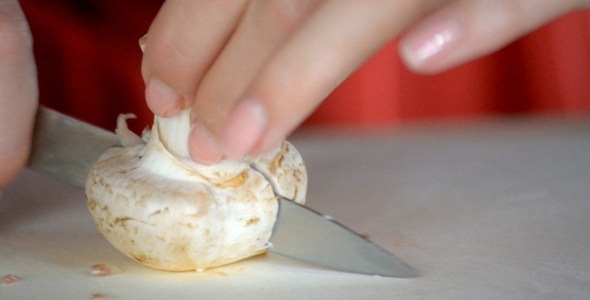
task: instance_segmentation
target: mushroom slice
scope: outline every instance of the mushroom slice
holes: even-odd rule
[[[87,203],[98,229],[115,248],[140,263],[158,269],[177,271],[202,270],[230,263],[265,252],[278,212],[277,196],[286,197],[303,204],[307,185],[307,174],[299,152],[287,141],[266,155],[235,161],[224,160],[212,166],[201,165],[188,158],[187,139],[190,128],[187,110],[182,112],[178,117],[166,119],[156,117],[151,132],[145,132],[143,138],[133,137],[127,128],[125,120],[129,115],[120,116],[117,131],[125,141],[124,146],[110,149],[101,156],[91,169],[86,186]]]

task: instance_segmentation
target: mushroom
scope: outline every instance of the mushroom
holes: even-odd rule
[[[249,157],[240,161],[224,160],[212,166],[201,165],[191,160],[188,153],[189,111],[182,111],[176,118],[155,118],[151,131],[144,131],[141,138],[127,128],[126,120],[133,115],[121,115],[118,120],[116,133],[121,137],[123,147],[115,147],[105,152],[91,168],[86,185],[87,204],[99,231],[116,248],[139,263],[158,269],[175,271],[202,270],[238,261],[265,252],[278,212],[278,196],[304,204],[307,185],[307,175],[300,153],[286,141],[269,153],[258,157]]]

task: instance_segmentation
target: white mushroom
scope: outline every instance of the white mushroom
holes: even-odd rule
[[[157,269],[180,271],[191,270],[201,270],[234,262],[264,252],[275,222],[278,209],[277,195],[299,202],[304,203],[307,181],[307,174],[300,155],[292,145],[285,141],[280,147],[263,156],[236,161],[223,160],[213,166],[204,166],[196,163],[189,158],[187,147],[189,127],[188,111],[183,111],[178,117],[163,119],[156,117],[151,132],[145,133],[142,140],[127,129],[125,120],[129,115],[120,116],[117,132],[122,138],[124,147],[113,148],[104,153],[91,169],[86,186],[87,203],[99,230],[117,249],[138,262]]]

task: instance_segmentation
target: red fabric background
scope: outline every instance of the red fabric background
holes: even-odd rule
[[[439,75],[425,76],[410,73],[398,60],[394,40],[334,91],[305,124],[346,124],[366,126],[396,125],[400,122],[440,118],[467,118],[503,114],[550,113],[572,116],[581,116],[590,114],[590,11],[571,14],[547,25],[491,55]],[[132,129],[140,130],[153,119],[144,102],[143,85],[140,74],[141,55],[137,41],[147,30],[162,1],[157,0],[96,1],[40,0],[20,0],[33,32],[40,84],[40,102],[108,129],[114,128],[116,116],[123,112],[135,112],[140,119],[132,124]]]

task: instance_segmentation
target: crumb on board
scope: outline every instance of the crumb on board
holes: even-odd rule
[[[23,279],[17,276],[12,274],[7,274],[9,275],[6,275],[1,278],[0,279],[0,285],[9,285],[17,282]]]
[[[118,267],[103,263],[99,263],[91,266],[91,271],[89,272],[93,275],[104,277],[106,276],[110,276],[120,274],[123,272]]]
[[[102,293],[96,293],[92,294],[90,299],[93,300],[98,300],[111,299],[115,299],[115,298],[106,294]]]

